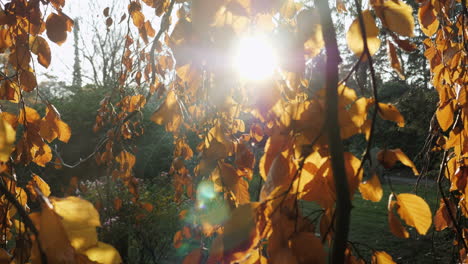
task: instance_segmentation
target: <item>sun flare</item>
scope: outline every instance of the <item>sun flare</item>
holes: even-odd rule
[[[243,79],[257,81],[271,78],[277,67],[277,60],[274,48],[273,47],[266,37],[258,35],[253,35],[241,39],[234,54],[234,65],[236,70]]]

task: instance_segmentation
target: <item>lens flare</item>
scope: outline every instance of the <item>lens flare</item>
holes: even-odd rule
[[[256,81],[268,79],[273,75],[277,67],[277,59],[274,48],[266,37],[261,35],[253,35],[243,38],[242,38],[234,54],[234,64],[235,68],[243,79]]]

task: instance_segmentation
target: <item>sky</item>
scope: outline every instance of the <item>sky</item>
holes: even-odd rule
[[[103,33],[106,29],[105,20],[103,13],[104,8],[115,6],[115,10],[111,15],[114,19],[114,23],[118,23],[122,15],[127,12],[127,8],[128,0],[67,0],[63,12],[73,19],[79,18],[80,28],[80,34],[83,38],[85,44],[90,48],[93,42],[91,26],[92,21],[95,21],[98,25],[102,27]],[[74,57],[74,37],[73,31],[68,33],[66,41],[60,46],[49,40],[52,56],[51,63],[48,69],[44,68],[36,62],[36,69],[39,81],[44,81],[48,78],[44,74],[46,73],[57,77],[57,81],[63,81],[67,84],[71,84],[73,71]],[[84,58],[81,58],[82,75],[90,75],[91,68]],[[149,8],[142,4],[143,12],[147,18],[153,18],[155,17]],[[89,79],[83,78],[83,83],[89,83]],[[153,21],[153,27],[157,30],[159,26],[157,27]],[[83,44],[81,40],[79,46],[83,49]]]

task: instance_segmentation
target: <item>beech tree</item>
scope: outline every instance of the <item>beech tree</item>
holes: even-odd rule
[[[388,198],[388,227],[396,237],[409,238],[408,226],[424,236],[433,224],[436,230],[452,229],[460,263],[466,261],[466,186],[465,141],[468,34],[467,24],[468,14],[466,0],[418,0],[417,11],[402,0],[370,0],[364,5],[360,1],[228,0],[131,0],[119,24],[127,27],[123,55],[116,69],[118,79],[108,82],[115,86],[99,105],[94,130],[104,136],[90,156],[106,169],[112,180],[122,182],[132,195],[131,202],[148,211],[154,208],[140,199],[134,167],[136,162],[134,140],[144,134],[140,113],[150,99],[159,102],[151,119],[173,135],[174,149],[170,172],[176,201],[191,200],[194,208],[179,213],[185,224],[174,236],[174,246],[179,247],[188,239],[196,240],[198,246],[185,257],[184,263],[325,263],[365,263],[348,239],[352,199],[357,190],[364,199],[376,202],[382,200],[383,192],[370,155],[377,119],[389,120],[402,128],[407,122],[394,105],[380,102],[373,54],[386,48],[390,68],[400,75],[404,74],[400,53],[424,48],[431,74],[431,83],[439,94],[439,102],[431,128],[430,151],[442,152],[437,186],[442,198],[434,217],[425,200],[414,194],[392,192]],[[99,214],[92,204],[79,197],[56,198],[51,196],[50,188],[40,175],[17,175],[18,168],[66,164],[49,146],[54,141],[68,142],[73,133],[52,104],[38,93],[46,112],[41,114],[24,100],[25,94],[37,92],[36,66],[48,68],[54,57],[52,45],[62,45],[73,28],[73,20],[62,11],[66,0],[11,0],[1,4],[0,25],[0,50],[9,59],[1,75],[0,99],[14,103],[17,110],[1,113],[0,129],[1,193],[2,239],[1,262],[10,263],[122,263],[119,253],[111,246],[98,241],[96,230],[100,225]],[[357,14],[346,32],[346,44],[354,55],[354,67],[340,73],[341,60],[333,17],[339,18],[351,9]],[[415,176],[422,177],[411,159],[400,148],[379,150],[377,160],[387,169],[399,162],[410,168]],[[347,85],[359,65],[367,65],[367,78],[372,96],[363,97]],[[319,55],[326,57],[324,82],[318,85],[305,77],[306,65]],[[367,140],[362,153],[344,152],[343,141],[360,134]],[[305,217],[299,204],[310,200],[321,206],[320,216],[314,222]],[[394,263],[392,257],[384,251],[372,250],[372,263]],[[412,41],[416,22],[425,35],[424,47],[417,47]],[[258,198],[250,194],[249,186],[258,176],[262,179]],[[107,7],[103,12],[107,28],[116,24]],[[159,18],[146,17],[145,8]],[[450,189],[444,188],[443,181],[450,181]],[[190,140],[195,133],[199,140]]]

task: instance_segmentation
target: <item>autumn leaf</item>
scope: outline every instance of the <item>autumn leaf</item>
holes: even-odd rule
[[[391,1],[383,1],[383,4],[374,7],[377,15],[388,29],[400,35],[410,37],[414,36],[414,20],[412,12],[413,10],[411,6],[407,4],[400,0],[393,0]]]
[[[27,188],[30,193],[33,200],[34,200],[40,195],[36,192],[36,188],[38,188],[42,194],[46,197],[48,197],[51,193],[49,185],[45,182],[42,178],[35,174],[33,174],[32,178],[28,183]]]
[[[292,251],[296,257],[298,263],[302,264],[311,263],[326,263],[327,255],[320,239],[312,233],[308,232],[301,232],[295,235],[290,239]]]
[[[440,126],[443,131],[447,131],[452,125],[454,121],[454,114],[455,110],[454,107],[454,103],[451,101],[447,101],[449,102],[442,103],[439,106],[436,111],[436,117],[438,122]]]
[[[83,254],[87,256],[91,261],[94,261],[98,263],[109,264],[121,264],[122,262],[120,255],[116,249],[110,245],[102,242],[98,242],[96,247],[93,247],[83,252]]]
[[[259,242],[258,232],[256,228],[256,209],[258,205],[257,203],[247,203],[249,204],[244,204],[235,209],[224,225],[223,243],[226,260],[233,262],[243,259],[248,251]]]
[[[60,12],[58,14],[52,13],[47,17],[46,24],[47,35],[49,39],[59,45],[63,44],[67,38],[67,32],[70,32],[74,24],[73,20],[72,20],[67,16]]]
[[[165,124],[168,131],[176,132],[182,121],[181,109],[177,101],[176,95],[173,90],[169,91],[165,100],[153,114],[150,119],[157,124],[161,125]]]
[[[387,41],[387,45],[389,61],[391,66],[402,80],[405,80],[405,78],[404,74],[402,70],[401,64],[399,60],[395,46],[388,40]]]
[[[420,7],[418,11],[418,16],[419,24],[421,25],[421,29],[426,36],[430,37],[435,34],[437,30],[439,27],[439,21],[437,18],[436,9],[435,11],[433,4],[432,6],[432,1],[424,1]]]
[[[359,191],[360,191],[363,198],[363,199],[368,200],[375,202],[379,202],[381,199],[383,195],[383,191],[379,178],[377,174],[373,174],[370,179],[366,181],[359,184]]]
[[[40,123],[40,135],[49,142],[51,142],[57,138],[61,141],[67,143],[71,136],[71,131],[70,127],[66,123],[62,121],[56,109],[53,105],[49,104],[46,110],[46,114],[43,118]]]
[[[397,262],[394,262],[391,256],[387,253],[383,251],[375,251],[372,256],[372,264],[394,264]]]
[[[395,165],[396,161],[400,161],[402,163],[406,166],[411,168],[413,171],[414,175],[419,175],[419,173],[416,168],[416,167],[412,161],[406,156],[401,149],[384,149],[386,150],[382,150],[377,153],[377,158],[380,163],[387,169],[392,167]]]
[[[434,217],[434,224],[435,230],[440,231],[441,231],[447,228],[451,228],[453,226],[453,222],[451,217],[450,216],[451,213],[453,215],[454,212],[456,212],[456,208],[454,204],[449,200],[448,199],[449,208],[447,208],[446,203],[445,203],[443,198],[441,198],[440,201],[440,205]],[[451,212],[448,211],[450,210]]]
[[[403,193],[396,196],[398,207],[397,211],[401,218],[410,226],[415,227],[419,234],[424,235],[426,234],[432,222],[432,216],[431,211],[427,203],[420,197],[416,195],[407,193]]]
[[[390,230],[396,237],[403,238],[409,238],[409,233],[402,224],[398,217],[394,214],[393,209],[398,206],[395,201],[392,201],[393,195],[392,193],[389,197],[388,208],[388,221],[390,229]]]
[[[29,40],[30,44],[31,52],[37,55],[37,59],[38,61],[43,67],[48,68],[50,64],[51,60],[51,51],[48,43],[45,39],[40,36],[33,37],[31,36]]]
[[[369,51],[371,56],[375,54],[379,48],[381,42],[379,38],[378,39],[379,30],[376,25],[374,18],[369,10],[364,10],[362,14],[367,39],[366,39]],[[362,33],[358,17],[352,23],[346,34],[346,38],[348,46],[353,53],[359,58],[364,51],[364,41],[362,37]]]
[[[403,127],[405,126],[405,122],[404,118],[401,114],[396,107],[391,104],[381,103],[379,101],[379,114],[382,119],[392,121],[396,123],[399,127]]]
[[[13,128],[10,123],[8,123],[3,117],[0,121],[0,161],[3,162],[7,162],[9,159],[11,152],[13,151],[14,143],[16,139],[16,132]]]
[[[200,263],[202,259],[203,254],[202,253],[202,249],[198,248],[192,250],[184,259],[182,263],[183,264],[200,264]]]

